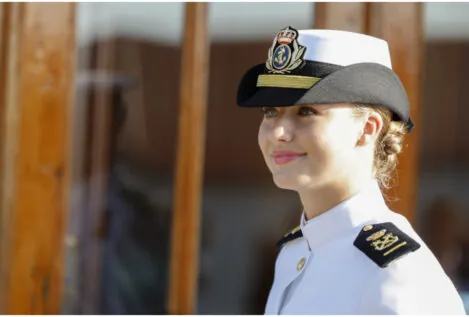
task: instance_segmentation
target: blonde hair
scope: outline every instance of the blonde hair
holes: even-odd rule
[[[353,110],[355,115],[362,116],[374,112],[381,116],[383,121],[383,125],[376,142],[374,152],[373,169],[374,175],[378,182],[382,190],[388,189],[392,186],[392,182],[398,161],[398,154],[402,152],[403,148],[403,140],[407,132],[406,125],[402,122],[392,121],[392,112],[388,109],[381,106],[356,104]]]

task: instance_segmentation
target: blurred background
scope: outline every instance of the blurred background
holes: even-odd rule
[[[36,3],[29,7],[2,6],[2,76],[0,81],[2,104],[2,182],[2,272],[3,310],[12,312],[26,296],[31,303],[20,312],[51,312],[69,314],[152,314],[169,313],[167,307],[174,203],[181,93],[182,61],[184,42],[186,3],[77,3],[72,7]],[[264,62],[274,34],[287,25],[302,29],[332,25],[331,13],[348,11],[347,5],[322,3],[304,2],[300,3],[208,3],[207,35],[209,43],[206,129],[201,206],[196,302],[195,314],[262,314],[272,280],[274,263],[278,251],[275,244],[282,235],[298,224],[301,208],[297,194],[275,188],[257,146],[257,131],[262,115],[260,111],[238,109],[235,104],[237,84],[246,70],[255,64]],[[383,8],[358,16],[351,12],[340,28],[355,31],[377,15],[393,17],[393,12],[404,12],[403,29],[409,29],[410,43],[392,50],[392,57],[409,88],[417,124],[407,158],[399,171],[401,179],[410,203],[402,210],[434,252],[469,306],[469,106],[469,3],[396,4],[390,13]],[[54,162],[68,170],[68,182],[59,182],[59,191],[43,194],[35,187],[46,188],[49,183],[37,181],[43,174],[60,180],[62,168],[49,173],[43,163],[50,156],[40,154],[54,146],[50,138],[59,142],[61,156]],[[44,98],[48,85],[66,93],[62,97],[53,95],[54,105]],[[397,37],[407,37],[392,25],[387,32],[395,34],[388,40],[392,48]],[[55,279],[45,278],[48,268],[58,272]],[[27,274],[24,284],[15,282],[11,274],[18,277]],[[58,208],[53,201],[60,191],[62,206]],[[50,289],[59,291],[56,301],[50,300]],[[61,220],[59,231],[50,223]],[[30,91],[42,79],[40,89]],[[33,174],[23,186],[20,180]],[[38,203],[23,203],[36,197]],[[29,244],[21,240],[23,236],[30,237]],[[12,50],[16,47],[20,53],[13,57]],[[71,85],[62,91],[59,85]],[[60,111],[69,104],[67,112]]]

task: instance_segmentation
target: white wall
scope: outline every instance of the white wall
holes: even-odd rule
[[[180,43],[183,27],[184,3],[99,3],[83,2],[78,4],[78,37],[79,43],[83,44],[98,36],[123,35],[176,44]],[[210,30],[213,41],[226,41],[270,39],[277,30],[289,24],[299,29],[313,27],[314,3],[303,2],[295,3],[247,3],[243,2],[233,3],[216,2],[210,4]],[[469,3],[424,3],[424,27],[427,40],[442,39],[469,39]]]

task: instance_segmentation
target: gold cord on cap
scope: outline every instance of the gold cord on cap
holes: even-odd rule
[[[285,88],[289,88],[308,89],[315,85],[322,78],[293,75],[282,75],[266,74],[262,74],[258,76],[257,87],[268,87]]]

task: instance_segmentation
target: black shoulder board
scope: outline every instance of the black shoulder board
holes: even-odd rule
[[[303,236],[300,226],[298,226],[281,238],[277,243],[277,247],[280,247],[286,243],[294,240]]]
[[[387,222],[388,223],[383,223],[368,225],[363,227],[358,236],[354,242],[354,245],[365,254],[380,267],[383,268],[387,267],[393,261],[403,256],[420,248],[420,244],[418,243],[409,236],[397,228],[393,223]]]

